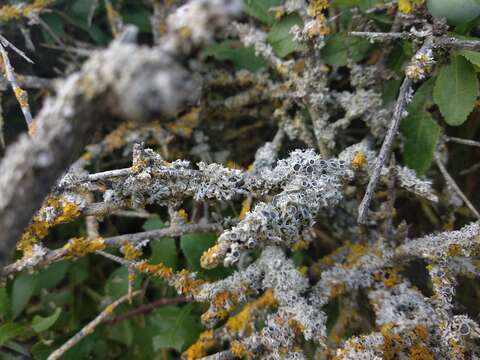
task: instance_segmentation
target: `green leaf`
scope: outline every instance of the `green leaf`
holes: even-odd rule
[[[368,40],[358,37],[349,36],[345,33],[341,32],[330,36],[327,38],[325,46],[321,49],[321,57],[328,65],[345,66],[348,61],[355,62],[361,61],[368,53],[370,46]]]
[[[0,319],[4,319],[8,317],[10,309],[10,304],[8,295],[6,287],[0,287]]]
[[[50,354],[55,350],[55,347],[47,345],[42,341],[38,342],[32,346],[31,351],[32,355],[35,360],[43,360],[47,359]]]
[[[176,270],[178,266],[178,261],[177,250],[174,238],[164,238],[149,242],[152,250],[152,254],[150,258],[150,263],[155,264],[162,263],[167,266],[175,270]]]
[[[245,69],[254,72],[266,67],[267,65],[264,59],[255,55],[255,50],[251,47],[245,48],[240,42],[227,40],[223,42],[210,45],[205,51],[205,56],[211,56],[219,60],[225,60],[231,62],[236,70]]]
[[[42,289],[49,289],[53,288],[59,284],[64,278],[72,262],[66,261],[61,261],[49,265],[48,267],[40,270],[36,275],[37,279],[36,288],[36,292]]]
[[[480,52],[473,51],[467,50],[463,50],[459,51],[459,54],[463,56],[471,63],[476,66],[480,66]]]
[[[457,126],[461,125],[467,120],[468,116],[472,111],[478,95],[478,82],[475,70],[471,64],[462,56],[453,56],[450,64],[441,69],[436,81],[433,94],[435,103],[439,106],[440,111],[444,117],[446,123],[452,126]]]
[[[262,22],[271,25],[275,20],[275,16],[274,12],[268,11],[273,7],[280,6],[283,0],[244,0],[244,11],[249,15],[256,18]]]
[[[11,298],[11,307],[12,317],[15,318],[22,312],[32,296],[36,288],[37,277],[33,275],[26,273],[21,273],[15,280],[13,284]]]
[[[404,137],[404,143],[403,156],[405,164],[410,168],[416,171],[417,175],[422,175],[430,168],[436,144],[440,134],[440,128],[429,113],[425,111],[421,111],[413,114],[402,120],[401,127],[401,131]]]
[[[144,223],[142,227],[146,231],[154,230],[163,228],[166,226],[165,225],[158,215],[154,215],[154,216],[149,217]]]
[[[7,323],[5,324],[0,326],[0,347],[1,347],[8,341],[16,337],[30,332],[23,326],[18,324],[11,323]]]
[[[33,319],[31,326],[34,331],[38,333],[44,332],[45,331],[55,324],[55,323],[58,319],[62,311],[62,309],[60,308],[56,308],[52,315],[45,317],[43,317],[36,315]]]
[[[128,291],[128,268],[122,267],[115,270],[111,275],[107,281],[105,287],[105,293],[113,299],[117,299],[124,295],[126,295]],[[141,276],[137,274],[134,284],[134,289],[139,289],[141,281]]]
[[[291,28],[295,25],[303,26],[303,22],[300,16],[295,13],[293,13],[284,17],[278,22],[273,25],[267,37],[267,41],[272,47],[276,55],[282,58],[293,52],[297,49],[298,44],[293,41],[293,36],[290,32]]]
[[[155,311],[149,318],[151,324],[157,328],[157,335],[153,337],[152,344],[154,351],[166,348],[173,348],[179,352],[183,350],[192,343],[193,343],[198,336],[202,328],[197,317],[192,314],[195,304],[188,304],[188,305],[181,307],[166,306]]]

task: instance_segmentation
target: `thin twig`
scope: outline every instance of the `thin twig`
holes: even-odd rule
[[[448,172],[445,166],[440,158],[440,155],[436,152],[434,155],[435,161],[440,171],[445,179],[447,183],[457,194],[464,202],[466,205],[479,220],[480,218],[480,214],[469,200],[458,186],[455,181]]]
[[[145,304],[115,317],[106,321],[104,324],[111,325],[136,316],[148,314],[159,307],[166,305],[175,305],[181,303],[187,302],[186,297],[180,296],[179,297],[169,298],[163,298],[147,304]]]
[[[375,165],[364,196],[359,206],[358,217],[358,223],[364,224],[367,216],[369,206],[374,194],[375,189],[378,183],[382,169],[385,163],[390,156],[392,146],[399,128],[401,120],[404,115],[407,102],[413,91],[412,86],[413,80],[406,76],[400,88],[398,97],[394,108],[391,122],[378,156],[376,160]],[[416,54],[422,54],[432,47],[433,38],[428,38],[424,43],[422,47],[418,50]]]
[[[22,89],[18,84],[14,70],[10,62],[7,51],[5,49],[3,41],[0,41],[0,51],[3,61],[5,74],[7,79],[11,86],[15,95],[20,106],[28,127],[30,128],[33,122],[29,104],[28,101],[28,96],[27,92]]]
[[[448,142],[452,142],[470,146],[479,147],[480,147],[480,142],[478,141],[460,138],[456,137],[452,137],[444,135],[445,140]]]
[[[74,346],[80,342],[84,338],[94,332],[94,331],[114,310],[117,307],[129,299],[129,295],[124,295],[109,305],[93,320],[84,327],[76,334],[69,340],[59,348],[52,353],[50,355],[46,360],[54,360],[58,359]],[[141,291],[136,291],[132,296],[137,296]]]

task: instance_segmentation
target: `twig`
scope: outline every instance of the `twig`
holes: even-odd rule
[[[32,117],[28,101],[28,96],[27,92],[22,89],[18,84],[13,67],[12,66],[9,59],[8,54],[4,46],[3,41],[0,41],[0,51],[3,61],[6,77],[12,88],[15,95],[20,106],[28,127],[30,128],[32,124]]]
[[[364,196],[359,206],[357,222],[364,225],[367,215],[369,206],[374,194],[375,189],[378,183],[382,169],[385,163],[390,156],[392,146],[399,128],[401,120],[404,115],[406,105],[408,100],[411,95],[413,90],[412,88],[413,80],[406,75],[400,88],[398,97],[394,108],[391,122],[378,156]],[[414,57],[418,54],[426,53],[432,46],[433,38],[428,38],[420,49],[419,49]]]
[[[445,140],[448,142],[452,142],[470,146],[479,147],[480,147],[480,142],[478,141],[477,141],[466,139],[456,137],[452,137],[444,135]]]
[[[165,237],[174,237],[182,235],[182,234],[198,232],[218,232],[222,231],[221,225],[216,223],[209,223],[203,224],[189,224],[173,225],[167,228],[142,232],[130,234],[121,235],[104,239],[106,245],[118,247],[123,245],[126,240],[133,245],[134,245],[144,240],[151,239],[157,239]]]
[[[84,338],[89,335],[93,333],[96,328],[114,311],[114,309],[129,299],[129,295],[124,295],[109,305],[93,320],[89,323],[76,334],[69,340],[59,348],[49,355],[48,360],[54,360],[58,359],[74,346],[80,342]],[[136,291],[132,296],[137,296],[141,291]]]
[[[435,151],[434,157],[437,165],[440,171],[445,179],[447,183],[457,194],[464,202],[466,205],[479,220],[480,218],[480,214],[469,200],[458,186],[453,178],[451,177],[442,161],[441,162],[440,155]]]
[[[145,304],[115,317],[106,321],[104,324],[111,325],[136,316],[141,315],[147,314],[159,307],[166,305],[173,305],[185,302],[187,301],[185,297],[179,296],[180,297],[168,298],[163,298],[155,301],[148,304]]]

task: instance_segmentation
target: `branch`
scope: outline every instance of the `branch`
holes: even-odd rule
[[[94,331],[115,309],[117,307],[130,299],[128,294],[120,298],[115,301],[109,305],[93,320],[84,327],[75,335],[63,345],[52,353],[50,355],[46,360],[55,360],[61,357],[69,350],[77,344],[84,338],[94,332]],[[138,291],[133,294],[133,296],[136,296],[142,292]]]
[[[398,97],[393,111],[392,120],[377,158],[372,175],[370,179],[364,196],[359,206],[357,222],[363,224],[365,223],[370,203],[372,199],[381,174],[382,169],[389,158],[391,153],[391,149],[399,128],[401,120],[405,113],[407,102],[411,96],[413,91],[412,87],[413,83],[413,79],[408,76],[408,67],[407,70],[407,74],[400,88]],[[423,45],[417,52],[414,57],[412,63],[422,54],[428,54],[433,45],[433,38],[428,38]]]

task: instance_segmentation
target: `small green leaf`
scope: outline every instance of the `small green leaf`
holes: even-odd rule
[[[122,267],[115,270],[110,276],[106,283],[105,288],[105,293],[113,299],[117,299],[124,295],[126,295],[128,291],[128,268]],[[138,289],[140,287],[141,279],[141,275],[135,276],[134,289]]]
[[[22,312],[32,296],[36,288],[37,278],[36,276],[26,273],[21,273],[15,280],[13,284],[12,290],[11,301],[11,307],[12,317],[15,318]]]
[[[40,270],[36,275],[37,279],[36,286],[36,292],[37,292],[43,289],[49,289],[53,288],[59,284],[64,278],[67,273],[69,266],[70,268],[71,262],[69,261],[61,261],[49,265],[48,267]]]
[[[282,0],[244,0],[244,11],[249,15],[256,18],[262,22],[266,24],[271,25],[275,20],[275,16],[274,12],[268,11],[272,8],[281,5]]]
[[[154,216],[149,217],[144,223],[142,227],[146,231],[154,230],[163,228],[166,226],[165,225],[158,215],[154,215]]]
[[[8,295],[7,290],[5,287],[0,287],[0,319],[6,319],[9,314],[10,308],[10,304]]]
[[[44,332],[45,331],[55,324],[55,323],[58,319],[62,311],[62,309],[60,308],[56,308],[52,315],[46,317],[42,317],[37,315],[33,318],[31,326],[34,331],[38,333]]]
[[[176,270],[178,266],[178,261],[177,250],[174,238],[164,238],[156,240],[150,242],[150,246],[152,250],[152,254],[149,261],[153,264],[161,263],[175,270]]]
[[[255,50],[251,47],[245,48],[240,42],[228,40],[220,43],[215,43],[209,46],[205,51],[205,55],[214,57],[219,60],[230,61],[236,70],[245,69],[254,72],[266,67],[266,63],[264,59],[255,55]]]
[[[475,70],[472,65],[463,56],[453,56],[450,64],[441,69],[436,81],[433,94],[435,102],[439,107],[440,111],[444,117],[447,124],[454,126],[458,126],[463,124],[467,120],[468,116],[472,111],[478,95],[478,82]]]
[[[471,63],[476,66],[480,66],[480,52],[473,51],[467,50],[463,50],[459,51],[459,54],[463,56]]]
[[[188,304],[188,305],[181,307],[166,306],[157,310],[149,317],[151,324],[157,328],[157,335],[153,337],[152,343],[154,351],[166,348],[173,348],[180,352],[193,342],[198,336],[201,330],[201,326],[198,321],[197,317],[192,314],[195,304]]]
[[[295,13],[293,13],[284,17],[278,22],[273,25],[267,37],[268,42],[272,47],[276,55],[282,58],[288,55],[296,50],[298,45],[297,43],[293,41],[293,36],[290,32],[291,28],[295,25],[303,26],[303,22],[300,16]]]
[[[370,48],[368,40],[358,37],[349,36],[345,33],[337,33],[328,37],[324,46],[321,51],[321,57],[328,65],[345,66],[348,61],[355,62],[361,61],[367,54]]]
[[[19,336],[29,332],[28,331],[24,326],[17,324],[11,323],[7,323],[5,324],[0,326],[0,347],[1,347],[8,341],[18,336]]]
[[[422,175],[430,168],[433,157],[434,150],[440,134],[440,128],[429,113],[425,111],[419,111],[421,112],[414,113],[402,120],[401,126],[401,130],[404,137],[404,150],[403,155],[405,164],[410,168],[416,171],[417,175]]]

